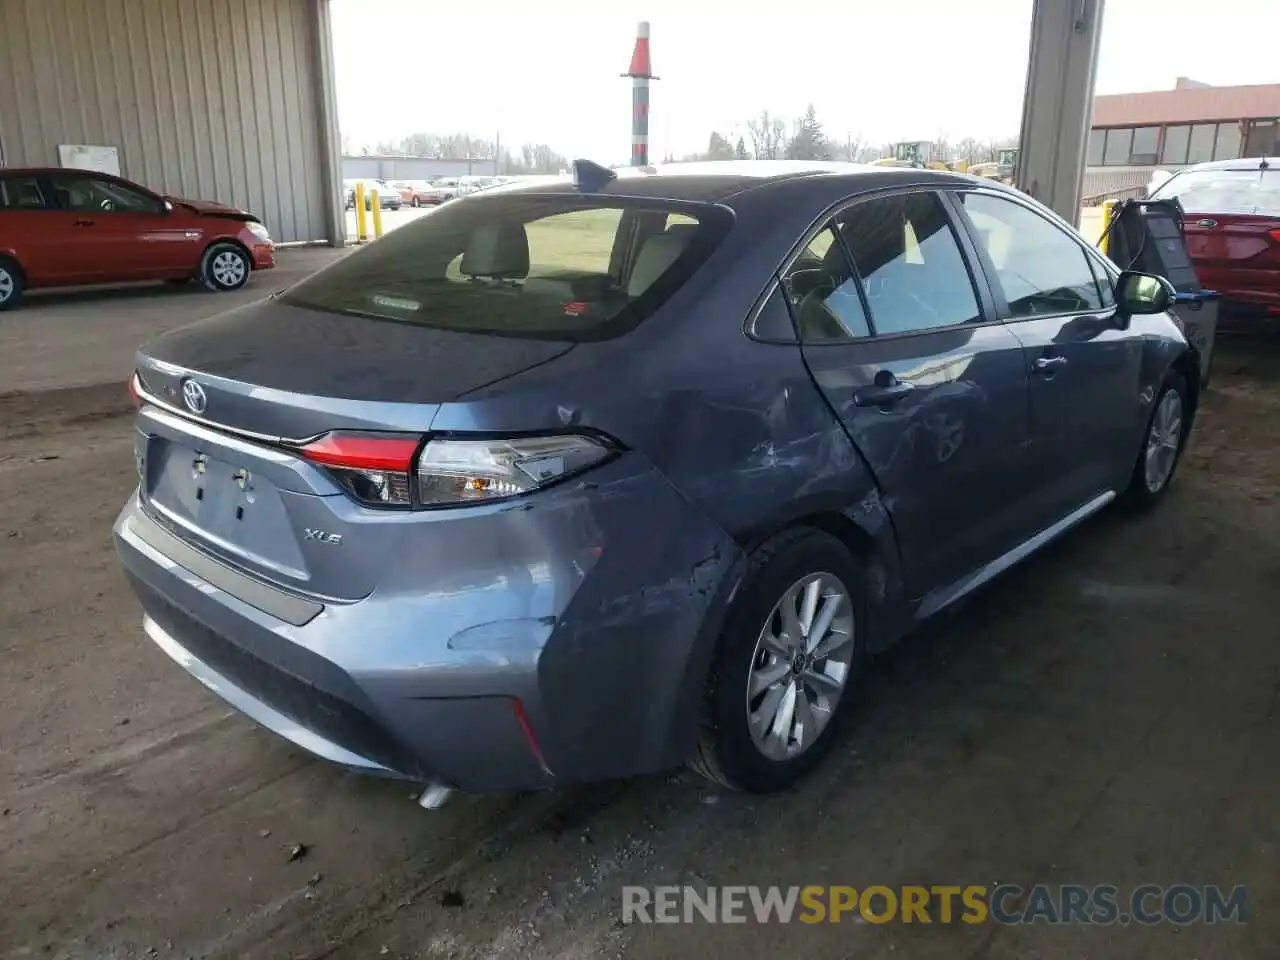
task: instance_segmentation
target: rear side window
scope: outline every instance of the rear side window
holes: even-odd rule
[[[697,270],[722,239],[733,221],[728,210],[713,205],[631,199],[606,199],[568,194],[507,194],[472,197],[438,210],[394,232],[293,287],[282,299],[304,307],[465,332],[540,339],[591,340],[614,337],[649,316]]]
[[[839,228],[846,241],[864,285],[871,324],[877,336],[889,335],[952,326],[980,320],[980,313],[975,291],[957,242],[936,194],[917,193],[870,200],[852,207],[838,218]]]
[[[1280,217],[1280,170],[1200,170],[1187,172],[1174,176],[1152,194],[1153,199],[1178,199],[1186,213],[1253,215]]]
[[[21,210],[37,210],[46,208],[46,203],[39,182],[36,177],[17,176],[0,179],[0,209]]]
[[[807,343],[838,342],[870,335],[870,329],[856,280],[842,248],[831,227],[826,227],[814,236],[783,275],[782,286],[801,340]]]

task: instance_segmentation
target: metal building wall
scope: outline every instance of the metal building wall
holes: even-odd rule
[[[261,216],[278,241],[332,240],[337,199],[337,151],[326,142],[330,115],[326,0],[0,0],[0,155],[6,165],[58,165],[58,144],[112,145],[118,147],[122,175],[166,194],[231,203]]]

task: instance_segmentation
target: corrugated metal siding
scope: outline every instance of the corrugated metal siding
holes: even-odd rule
[[[235,204],[262,216],[278,241],[324,240],[329,233],[325,151],[320,116],[321,82],[314,0],[0,0],[0,140],[7,165],[57,165],[59,143],[81,143],[117,146],[123,176],[168,194]]]

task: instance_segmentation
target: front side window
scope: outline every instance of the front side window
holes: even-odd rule
[[[159,213],[163,208],[163,204],[153,197],[113,181],[77,174],[53,174],[50,178],[59,207],[66,210],[89,213]]]
[[[293,287],[282,299],[299,306],[363,317],[480,334],[538,339],[595,340],[615,336],[651,315],[706,260],[732,224],[732,214],[718,206],[643,199],[602,199],[570,194],[495,193],[448,205],[393,232]]]
[[[1088,261],[1096,280],[1101,299],[1101,303],[1105,310],[1116,305],[1112,276],[1104,266],[1093,257],[1086,257]]]
[[[839,342],[870,336],[870,329],[857,284],[847,258],[832,228],[828,226],[815,235],[783,275],[782,286],[801,340],[806,343]]]
[[[38,178],[30,176],[16,176],[0,179],[0,209],[17,210],[40,210],[46,208],[46,203]]]
[[[1102,309],[1102,299],[1085,251],[1078,241],[1053,223],[1014,201],[987,194],[967,193],[962,195],[962,202],[976,233],[978,242],[987,253],[1013,318],[1019,319]]]
[[[958,325],[980,320],[980,312],[974,288],[955,237],[938,197],[930,192],[885,197],[858,204],[837,217],[839,228],[853,257],[854,267],[863,282],[873,333],[882,336]]]

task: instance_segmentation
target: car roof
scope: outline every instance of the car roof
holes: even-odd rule
[[[957,183],[973,179],[945,171],[896,168],[836,161],[761,160],[734,160],[675,163],[615,169],[616,177],[593,192],[598,195],[643,197],[704,202],[722,202],[737,194],[763,186],[810,178],[855,180],[868,189],[901,182],[903,173],[938,178],[940,182]],[[543,193],[573,193],[577,190],[568,174],[536,183],[510,182],[493,188],[494,193],[523,191]]]
[[[1174,171],[1175,175],[1179,173],[1198,171],[1229,170],[1243,170],[1247,171],[1258,170],[1267,168],[1280,169],[1280,157],[1249,157],[1205,162],[1181,168]]]

